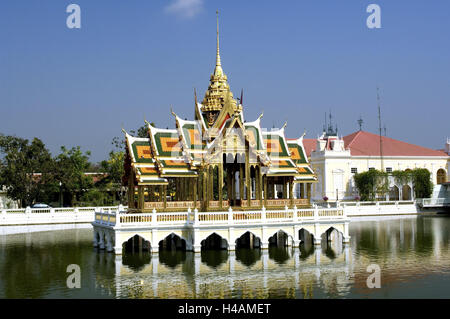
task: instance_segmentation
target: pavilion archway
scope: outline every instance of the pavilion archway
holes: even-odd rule
[[[186,249],[186,240],[183,238],[173,233],[171,233],[162,240],[159,243],[159,249],[162,250],[181,250],[185,251]]]
[[[123,250],[125,252],[135,253],[140,252],[138,253],[146,252],[150,252],[151,250],[151,246],[150,242],[146,240],[142,237],[137,234],[130,238],[122,244]]]
[[[252,232],[248,231],[242,235],[238,238],[237,238],[235,242],[236,246],[237,249],[242,248],[251,248],[249,249],[256,248],[260,248],[261,246],[261,239],[253,234]]]
[[[201,248],[206,250],[211,249],[227,249],[228,247],[228,243],[226,239],[214,232],[203,240],[201,242]]]

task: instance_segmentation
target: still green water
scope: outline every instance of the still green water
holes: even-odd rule
[[[268,250],[242,249],[232,253],[225,251],[205,251],[200,254],[177,251],[165,251],[157,255],[141,254],[126,254],[119,256],[92,248],[92,229],[75,229],[0,236],[0,298],[450,298],[450,217],[438,216],[423,216],[419,217],[387,218],[377,220],[351,221],[350,226],[351,244],[346,246],[336,243],[322,243],[321,249],[308,245],[297,248],[280,248],[272,247]],[[81,270],[81,288],[67,289],[66,280],[69,275],[66,271],[68,264],[78,264]],[[381,288],[368,289],[366,282],[369,275],[366,268],[371,264],[379,264],[381,271]]]

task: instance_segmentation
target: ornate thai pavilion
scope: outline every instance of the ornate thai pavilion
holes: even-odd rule
[[[126,142],[125,173],[124,180],[128,185],[129,211],[172,211],[198,208],[202,211],[216,211],[225,210],[229,208],[246,210],[266,208],[271,209],[298,206],[310,206],[311,184],[317,180],[309,164],[303,144],[303,136],[296,139],[286,139],[284,132],[286,124],[280,129],[268,131],[261,128],[260,123],[262,114],[254,122],[245,122],[244,117],[242,92],[240,99],[234,98],[221,64],[219,49],[219,34],[217,25],[217,42],[216,65],[203,100],[200,103],[194,90],[194,101],[195,121],[183,120],[172,111],[177,129],[159,129],[147,122],[148,138],[134,137],[125,132]]]

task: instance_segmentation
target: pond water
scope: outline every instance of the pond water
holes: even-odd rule
[[[350,227],[351,243],[347,245],[323,242],[320,248],[308,245],[297,248],[271,247],[267,250],[251,249],[240,249],[230,253],[225,250],[209,250],[198,254],[180,251],[163,251],[155,255],[146,253],[126,254],[119,256],[92,248],[93,229],[81,229],[59,230],[0,236],[0,298],[450,298],[450,217],[440,216],[421,216],[417,217],[382,217],[370,220],[352,220]],[[70,263],[79,265],[81,272],[81,288],[68,289],[66,282],[68,276],[67,267]],[[381,269],[381,288],[368,289],[366,282],[369,274],[366,267],[376,263]]]

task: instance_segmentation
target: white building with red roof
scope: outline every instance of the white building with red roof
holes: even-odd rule
[[[386,171],[404,170],[418,168],[426,168],[431,172],[432,180],[434,185],[442,184],[449,180],[450,162],[450,141],[448,139],[444,150],[435,150],[386,137],[375,134],[361,130],[340,138],[336,133],[329,129],[328,132],[324,132],[318,139],[303,139],[305,151],[310,160],[311,165],[318,178],[318,182],[314,184],[312,191],[312,200],[322,200],[325,196],[330,200],[353,200],[358,194],[353,181],[354,174],[374,169]],[[400,199],[408,200],[413,198],[412,184],[406,185],[391,185],[391,196]]]

